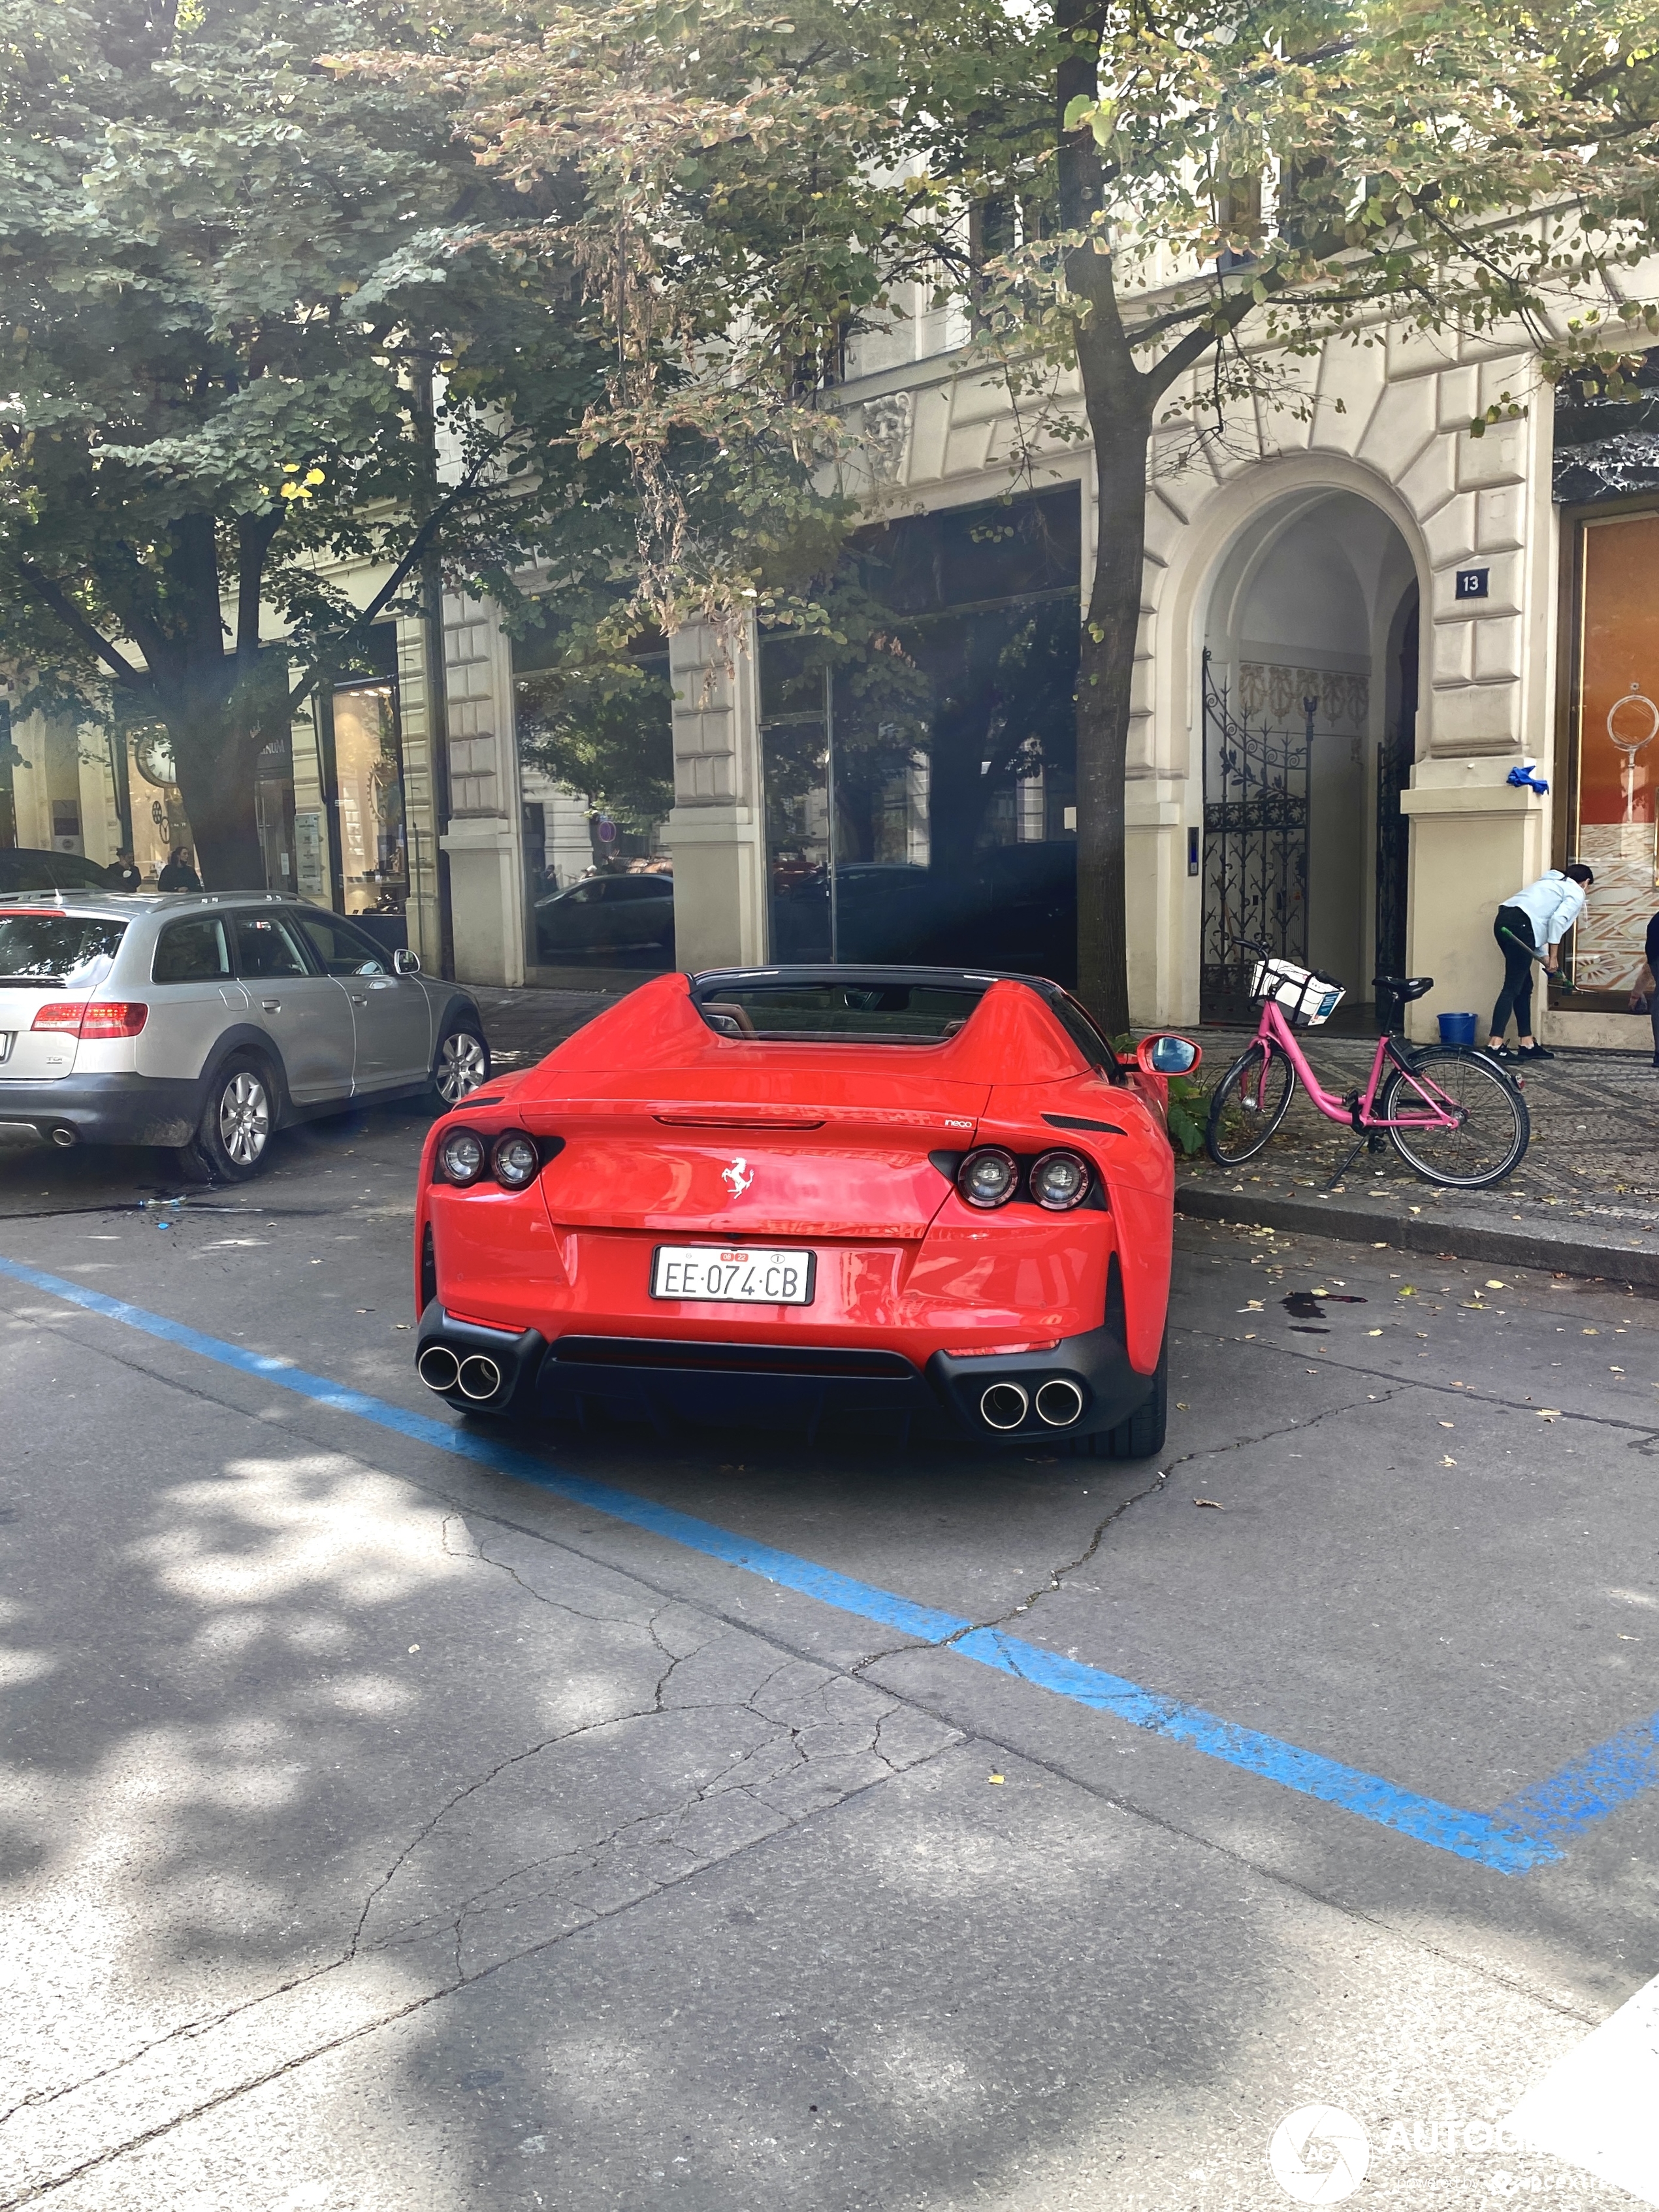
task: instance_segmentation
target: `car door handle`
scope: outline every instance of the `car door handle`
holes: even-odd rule
[[[281,1000],[263,1000],[261,1003],[262,1010],[270,1012],[276,1013],[281,1011]]]
[[[365,1006],[369,1002],[367,994],[359,994],[356,993],[348,993],[349,997],[353,1004],[356,1006]]]

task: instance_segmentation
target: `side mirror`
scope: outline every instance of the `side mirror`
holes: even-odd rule
[[[411,949],[399,948],[393,951],[392,959],[393,971],[399,975],[414,975],[421,973],[421,963],[418,957]]]
[[[1173,1033],[1157,1033],[1143,1039],[1136,1048],[1136,1061],[1144,1072],[1163,1077],[1188,1074],[1198,1066],[1201,1059],[1200,1048],[1187,1037]]]

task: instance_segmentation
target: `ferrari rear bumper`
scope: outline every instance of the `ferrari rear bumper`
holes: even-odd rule
[[[1112,1325],[1064,1340],[1048,1351],[968,1358],[936,1352],[922,1369],[896,1351],[571,1334],[550,1345],[533,1328],[517,1334],[455,1320],[434,1301],[422,1317],[416,1358],[423,1379],[453,1406],[583,1423],[594,1415],[665,1426],[680,1420],[717,1425],[804,1426],[811,1436],[825,1424],[874,1419],[982,1440],[1024,1441],[1100,1433],[1127,1419],[1152,1392],[1153,1378],[1132,1368],[1121,1338]]]

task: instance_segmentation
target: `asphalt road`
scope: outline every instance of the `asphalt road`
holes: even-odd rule
[[[70,2211],[651,2212],[1152,2212],[1333,2202],[1360,2154],[1341,2129],[1308,2142],[1299,2200],[1268,2166],[1279,2122],[1310,2104],[1350,2113],[1370,2143],[1355,2205],[1631,2204],[1596,2158],[1659,2203],[1659,2073],[1624,2006],[1659,1970],[1659,1797],[1650,1717],[1659,1704],[1653,1491],[1659,1443],[1659,1303],[1545,1278],[1190,1223],[1180,1227],[1170,1446],[1146,1467],[740,1434],[501,1437],[457,1424],[412,1376],[408,1235],[421,1114],[405,1108],[298,1132],[252,1190],[136,1188],[131,1162],[14,1149],[0,1161],[1,1337],[7,1449],[0,1460],[0,1672],[9,1706],[0,1844],[0,2202]],[[1526,2096],[1544,2150],[1492,2130]]]

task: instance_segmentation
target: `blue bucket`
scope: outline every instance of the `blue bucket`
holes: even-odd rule
[[[1473,1012],[1441,1013],[1437,1018],[1440,1040],[1443,1045],[1468,1048],[1475,1046],[1478,1016]]]

